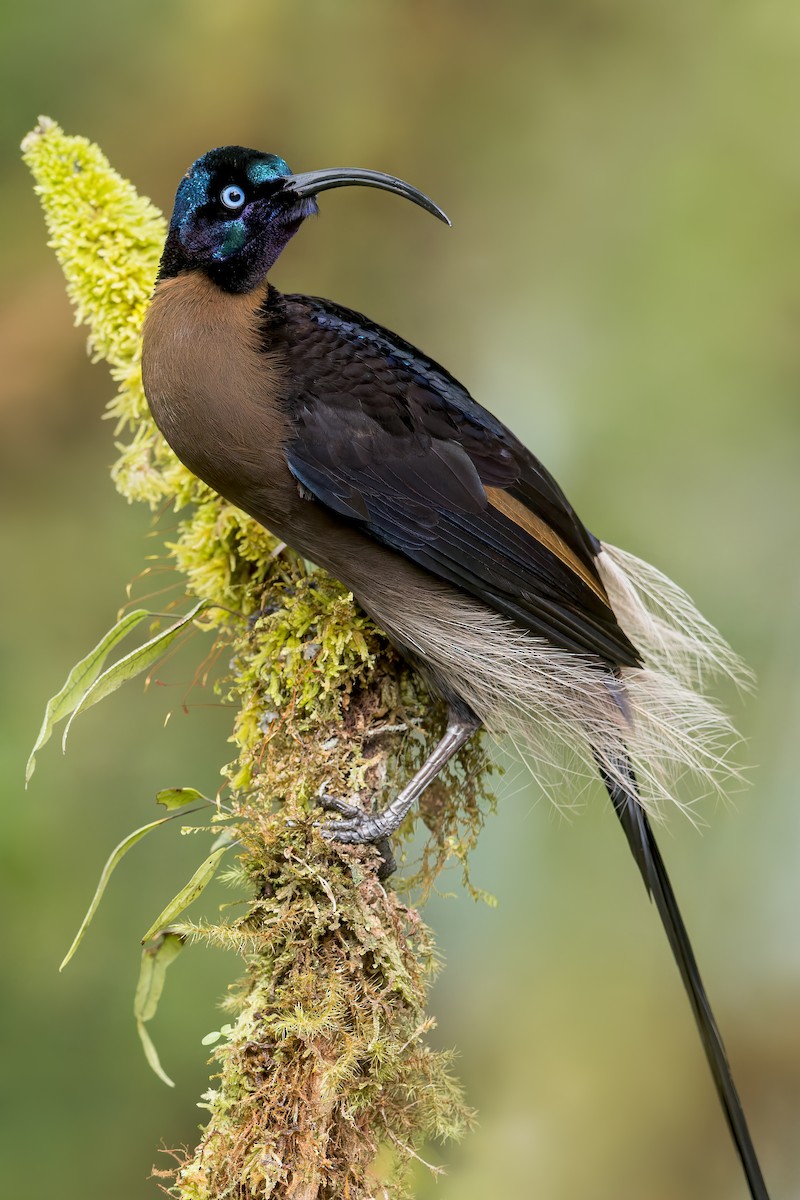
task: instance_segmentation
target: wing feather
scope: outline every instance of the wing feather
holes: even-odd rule
[[[286,449],[287,463],[306,493],[433,574],[471,594],[557,647],[597,656],[613,667],[639,665],[639,655],[617,623],[595,563],[599,545],[584,527],[552,477],[502,423],[480,406],[452,376],[403,340],[358,314],[316,298],[272,295],[268,313],[270,346],[279,332],[294,390],[286,399],[293,435]]]

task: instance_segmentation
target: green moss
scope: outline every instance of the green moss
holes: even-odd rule
[[[416,911],[378,883],[374,849],[333,846],[320,835],[317,800],[323,792],[353,800],[388,797],[429,752],[444,714],[341,585],[297,558],[257,524],[208,490],[177,461],[152,423],[140,383],[140,334],[166,228],[162,216],[112,169],[97,147],[44,119],[23,145],[79,322],[87,324],[93,353],[107,360],[120,387],[107,412],[124,438],[112,476],[122,495],[159,510],[168,501],[183,513],[176,540],[166,543],[158,564],[174,569],[188,594],[208,601],[218,660],[231,664],[217,686],[231,706],[234,759],[221,769],[241,854],[235,875],[246,883],[250,899],[240,919],[179,928],[196,940],[232,947],[244,957],[244,975],[226,1005],[236,1016],[212,1052],[216,1073],[204,1100],[210,1116],[198,1148],[179,1166],[170,1190],[184,1200],[269,1197],[368,1199],[378,1191],[397,1200],[407,1195],[408,1170],[423,1140],[460,1137],[471,1122],[447,1055],[432,1050],[424,1039],[432,1024],[424,1008],[437,961],[430,934]],[[464,865],[482,824],[488,760],[475,740],[426,795],[421,813],[430,835],[410,884],[426,893],[451,855]]]
[[[311,825],[298,829],[275,817],[248,826],[250,863],[260,863],[259,898],[241,924],[252,954],[248,983],[234,1001],[239,1017],[213,1054],[220,1069],[218,1084],[204,1097],[212,1118],[205,1134],[206,1154],[185,1164],[179,1177],[184,1196],[223,1196],[232,1176],[248,1183],[237,1195],[294,1195],[300,1178],[319,1197],[374,1195],[375,1181],[370,1172],[381,1143],[394,1147],[397,1169],[421,1138],[459,1137],[470,1120],[446,1055],[432,1052],[423,1040],[432,1023],[422,1015],[426,991],[436,965],[429,934],[417,915],[384,890],[364,860],[366,854],[337,858]],[[207,1152],[208,1146],[226,1146],[225,1159]]]

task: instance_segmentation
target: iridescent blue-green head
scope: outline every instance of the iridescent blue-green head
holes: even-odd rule
[[[391,175],[354,168],[339,168],[293,174],[281,157],[238,146],[227,146],[210,151],[192,165],[179,185],[158,278],[168,278],[188,270],[201,269],[224,290],[241,293],[253,289],[265,276],[305,218],[318,212],[315,196],[324,189],[352,185],[366,185],[390,191],[410,199],[449,224],[446,215],[423,193]]]

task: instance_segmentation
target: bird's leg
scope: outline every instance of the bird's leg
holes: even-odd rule
[[[448,723],[444,736],[418,771],[388,806],[380,812],[366,813],[341,801],[328,798],[323,799],[324,806],[342,814],[344,819],[325,826],[322,831],[325,837],[335,841],[352,844],[378,844],[385,859],[388,848],[388,839],[399,827],[424,790],[438,775],[448,762],[465,744],[481,725],[475,717],[451,707],[448,712]],[[380,846],[385,843],[385,850]]]

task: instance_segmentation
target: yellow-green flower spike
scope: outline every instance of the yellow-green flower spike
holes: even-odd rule
[[[113,169],[98,147],[81,137],[69,137],[52,121],[43,116],[35,130],[22,143],[23,157],[35,178],[53,248],[64,272],[68,293],[76,309],[76,322],[90,326],[90,344],[96,357],[107,360],[116,378],[125,379],[138,362],[141,327],[155,281],[166,225],[162,214]],[[133,417],[142,417],[147,409],[143,400]]]

